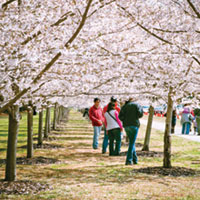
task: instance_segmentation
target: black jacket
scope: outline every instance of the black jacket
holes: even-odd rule
[[[196,108],[194,111],[194,115],[200,117],[200,108]]]
[[[132,126],[140,127],[138,126],[140,126],[139,117],[140,119],[143,115],[143,108],[138,104],[133,102],[129,102],[125,104],[121,109],[121,110],[119,114],[119,118],[123,123],[123,127]]]

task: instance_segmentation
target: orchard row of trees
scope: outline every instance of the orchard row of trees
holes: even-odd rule
[[[17,112],[19,106],[26,105],[31,101],[39,110],[49,102],[67,106],[86,107],[92,102],[89,97],[99,96],[106,102],[111,95],[120,96],[122,100],[134,95],[140,101],[148,100],[152,105],[158,101],[167,102],[168,107],[164,140],[165,145],[163,167],[171,167],[170,122],[173,105],[188,95],[193,96],[195,100],[199,101],[200,63],[200,2],[196,0],[150,0],[146,1],[130,0],[75,0],[71,1],[61,0],[46,0],[42,1],[36,0],[25,1],[21,0],[5,0],[1,7],[0,34],[2,39],[0,43],[1,58],[0,89],[0,112],[7,110],[12,118],[19,120]]]
[[[19,106],[15,105],[9,112],[9,120],[8,137],[7,154],[6,161],[5,180],[8,181],[14,181],[16,178],[16,162],[17,140],[21,116]],[[43,143],[43,139],[48,139],[50,131],[52,130],[56,130],[61,121],[68,121],[68,119],[69,109],[62,106],[60,106],[56,103],[54,107],[54,115],[52,123],[51,120],[51,105],[49,105],[45,108],[42,108],[39,113],[38,132],[38,136],[37,145],[42,147]],[[30,104],[26,106],[27,116],[27,158],[33,158],[34,151],[33,140],[33,116],[34,110],[33,106]],[[44,111],[46,111],[45,121],[45,125],[43,128],[43,115]]]

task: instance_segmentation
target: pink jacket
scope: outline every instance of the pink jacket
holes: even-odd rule
[[[116,122],[117,122],[119,128],[122,129],[123,129],[123,127],[121,121],[120,122],[118,115],[118,113],[115,109],[114,116],[110,113],[110,115],[108,113],[107,115],[107,111],[104,115],[105,117],[105,125],[107,130],[112,129],[115,128],[116,128]],[[116,120],[116,121],[114,119],[110,118],[110,116],[111,114]],[[109,123],[109,127],[111,128],[108,129],[108,121]]]

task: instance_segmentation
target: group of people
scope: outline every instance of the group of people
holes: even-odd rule
[[[181,121],[182,128],[181,133],[184,134],[189,135],[189,134],[192,130],[192,123],[193,125],[194,131],[194,135],[200,135],[200,108],[196,108],[192,109],[190,106],[190,104],[185,104],[182,112],[181,113]],[[171,133],[173,134],[175,132],[175,128],[177,119],[177,113],[175,108],[172,113],[171,128]]]
[[[190,132],[192,124],[193,123],[194,130],[194,134],[200,135],[200,108],[191,109],[189,105],[190,104],[185,104],[184,109],[181,116],[182,132],[182,134],[184,134],[188,135]]]
[[[102,152],[103,154],[107,152],[107,148],[109,143],[109,156],[116,156],[120,155],[121,144],[121,140],[123,133],[124,128],[129,141],[129,145],[125,164],[128,165],[137,164],[138,160],[135,148],[135,143],[139,129],[140,125],[139,118],[143,117],[143,108],[139,104],[134,102],[132,98],[125,102],[125,103],[120,110],[117,99],[111,96],[110,102],[102,109],[100,105],[101,100],[98,98],[94,98],[94,105],[83,114],[88,114],[91,121],[94,129],[93,142],[93,149],[98,149],[99,145],[99,138],[102,126],[104,130],[104,137],[102,147]],[[200,108],[195,108],[193,111],[188,104],[185,104],[181,117],[182,134],[190,134],[192,122],[194,125],[194,133],[200,134]],[[172,113],[171,128],[171,133],[174,133],[177,119],[177,114],[175,109]]]
[[[102,109],[100,106],[101,99],[97,98],[94,99],[94,104],[89,110],[89,117],[92,123],[94,129],[93,142],[93,149],[98,149],[99,143],[98,144],[99,137],[102,127],[104,128],[104,138],[102,146],[102,154],[106,153],[108,144],[109,144],[109,156],[120,156],[121,140],[124,128],[129,139],[129,145],[125,164],[128,165],[137,164],[138,160],[135,148],[135,143],[139,129],[140,125],[139,118],[143,117],[143,108],[139,104],[134,102],[132,98],[125,102],[121,109],[118,107],[118,103],[117,98],[111,97],[110,102]]]

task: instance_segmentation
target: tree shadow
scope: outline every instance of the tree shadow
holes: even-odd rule
[[[149,151],[136,151],[137,155],[137,156],[142,157],[162,157],[163,156],[163,152]],[[120,156],[126,156],[127,155],[127,151],[123,152],[122,153],[121,151]]]
[[[122,141],[122,146],[129,146],[129,143],[127,142]],[[141,143],[135,143],[135,146],[138,147],[143,147],[143,144]]]
[[[16,164],[25,165],[43,165],[52,164],[59,163],[60,161],[60,160],[53,158],[49,158],[40,156],[38,157],[29,158],[23,157],[18,157],[16,160]],[[0,166],[4,164],[6,164],[6,159],[0,159]]]
[[[78,135],[82,136],[86,135],[84,136],[91,136],[92,134],[92,132],[77,132],[79,131],[71,133],[69,132],[51,132],[51,135],[54,136],[65,136],[63,135],[68,136],[78,136]]]
[[[55,140],[68,140],[66,141],[70,140],[69,141],[84,140],[89,140],[87,139],[91,140],[93,138],[91,137],[67,137],[69,136],[65,137],[50,137],[52,136],[48,137],[49,142],[50,141]]]
[[[33,148],[36,149],[55,149],[64,148],[64,146],[56,144],[46,144],[48,143],[40,145],[36,144],[33,144]],[[25,145],[18,148],[27,149],[27,145]]]
[[[53,189],[51,186],[45,183],[35,182],[28,180],[19,180],[11,182],[3,181],[5,180],[0,180],[0,196],[1,194],[10,195],[21,195],[26,194],[24,195],[31,194],[36,194],[42,191],[46,190]]]
[[[134,169],[133,172],[136,173],[143,173],[153,175],[170,176],[174,177],[178,177],[193,176],[197,175],[200,176],[200,172],[199,170],[195,170],[190,168],[178,167],[167,168],[161,167],[145,167],[147,168]]]
[[[81,149],[86,149],[87,146],[87,149],[91,149],[92,145],[87,143],[80,142],[78,143],[72,143],[68,144],[67,149],[77,149],[81,147]]]
[[[6,151],[6,148],[0,148],[0,152]]]

